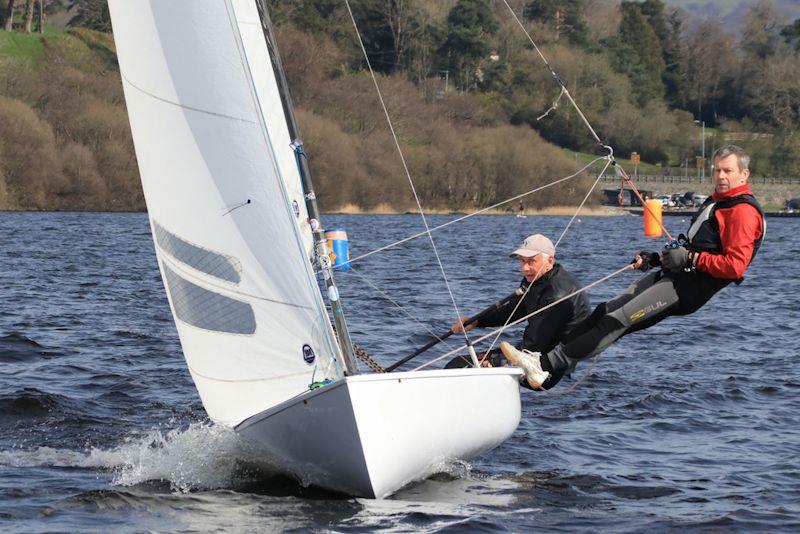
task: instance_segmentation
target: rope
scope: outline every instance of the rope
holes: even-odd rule
[[[451,345],[441,338],[427,325],[416,318],[401,305],[396,301],[387,293],[383,291],[367,277],[351,267],[351,271],[363,280],[384,298],[390,302],[412,320],[422,327],[435,338],[449,347],[451,347]]]
[[[550,108],[544,113],[536,118],[537,122],[545,118],[553,111],[557,109],[560,101],[565,92],[563,87],[557,98],[552,104]]]
[[[529,195],[559,184],[576,177],[599,161],[607,158],[607,156],[596,158],[574,173],[570,175],[551,182],[484,208],[462,216],[429,229],[432,232],[437,231],[453,224],[463,221],[472,217],[486,212],[513,201],[518,200]],[[427,235],[428,231],[423,231],[378,248],[351,259],[347,262],[351,265],[355,262],[375,254],[397,246],[418,238]]]
[[[561,87],[563,92],[567,97],[597,142],[604,148],[609,148],[600,138],[584,114],[571,95],[565,84],[554,70],[548,61],[534,41],[522,22],[509,4],[507,0],[502,0],[506,6],[514,19],[520,27],[552,75]]]
[[[397,150],[398,154],[400,158],[418,208],[435,256],[441,272],[457,318],[461,318],[461,315],[439,254],[432,234],[423,210],[404,155],[377,81],[351,8],[349,0],[345,0],[346,6],[367,65],[380,102]],[[463,333],[465,340],[469,346],[470,342],[467,332],[464,329]]]
[[[365,349],[353,343],[354,355],[363,362],[373,371],[377,373],[385,373],[386,371],[376,362],[372,359]]]
[[[510,5],[507,0],[503,0],[503,2],[528,39],[529,41],[561,88],[561,93],[551,108],[543,115],[538,120],[548,115],[552,110],[556,108],[561,96],[566,95],[569,100],[593,136],[600,146],[611,151],[612,162],[621,174],[623,179],[637,196],[643,204],[645,211],[648,211],[652,216],[654,215],[650,209],[626,172],[617,163],[613,158],[613,151],[610,146],[605,144],[600,138],[591,124],[574,99],[564,83],[552,67],[531,36],[518,16]],[[673,236],[669,232],[658,219],[653,217],[670,240],[674,240]]]
[[[597,285],[606,281],[624,272],[633,268],[633,264],[629,264],[624,267],[617,270],[547,305],[507,325],[508,327],[513,326],[538,314],[543,312],[552,307],[557,305],[566,300]],[[411,370],[412,372],[420,370],[466,349],[466,344],[448,352]],[[501,327],[478,338],[473,342],[478,343],[494,335],[505,327]]]
[[[351,8],[349,0],[344,0],[385,116],[426,231],[354,258],[350,263],[424,235],[428,236],[457,317],[460,319],[461,315],[436,246],[432,233],[415,187],[405,158],[378,84]],[[626,172],[615,161],[612,147],[604,143],[574,99],[564,83],[552,67],[510,5],[507,0],[503,2],[561,88],[561,92],[551,107],[538,120],[545,117],[556,108],[562,96],[566,96],[598,144],[608,150],[607,163],[558,238],[555,247],[559,245],[610,164],[616,165],[617,170],[641,201],[645,209],[652,213]],[[489,354],[504,330],[544,311],[590,288],[632,268],[630,264],[573,292],[511,323],[507,322],[500,328],[477,339],[477,343],[497,334],[486,354]],[[435,228],[436,230],[506,203],[523,197],[535,191],[540,190],[575,176],[599,160],[598,158],[573,175],[484,209],[446,223]],[[414,369],[418,371],[453,354],[472,346],[466,330],[462,329],[467,345],[450,351]],[[596,356],[592,365],[579,381],[561,395],[569,393],[588,376],[599,358]],[[509,317],[510,319],[523,301],[532,284],[530,283]],[[674,239],[659,220],[659,225],[669,238]],[[536,278],[541,274],[541,267]]]
[[[582,208],[612,162],[611,158],[607,158],[608,160],[606,164],[585,196],[570,220],[561,233],[554,246],[556,250],[558,246],[563,239]],[[502,334],[507,327],[509,322],[514,315],[533,285],[531,282],[527,287],[514,308],[503,326],[502,326],[486,352],[484,358],[485,359],[494,347]],[[541,275],[545,264],[541,265],[536,274],[534,281]]]

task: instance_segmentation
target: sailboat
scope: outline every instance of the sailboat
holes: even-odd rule
[[[314,190],[264,0],[108,0],[132,134],[159,267],[187,366],[209,418],[233,428],[273,466],[305,483],[354,496],[381,498],[438,470],[451,459],[469,460],[499,445],[514,432],[520,420],[519,370],[514,368],[479,368],[359,374],[327,251]]]

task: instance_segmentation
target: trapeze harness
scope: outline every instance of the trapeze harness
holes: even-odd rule
[[[692,313],[704,305],[717,292],[732,282],[741,283],[743,278],[737,280],[716,278],[707,273],[689,269],[675,273],[660,271],[652,272],[640,278],[618,297],[597,307],[588,320],[578,325],[571,334],[571,340],[548,353],[547,359],[553,378],[544,384],[545,388],[552,387],[575,361],[588,358],[597,354],[624,335],[647,328],[672,315],[684,315]],[[718,254],[724,253],[718,221],[715,216],[716,210],[729,208],[742,203],[750,204],[760,213],[762,225],[762,235],[754,241],[754,248],[750,262],[755,257],[766,231],[764,211],[752,194],[744,194],[733,197],[718,199],[709,198],[701,207],[691,221],[688,237],[681,235],[672,246],[684,246],[691,251]]]
[[[696,215],[692,218],[688,234],[689,249],[696,252],[706,252],[714,254],[723,254],[719,224],[715,216],[717,210],[731,208],[739,204],[749,204],[757,210],[761,218],[762,226],[761,236],[754,243],[754,247],[750,262],[755,258],[766,233],[766,220],[764,210],[752,194],[748,193],[732,197],[715,200],[711,197],[705,201]],[[740,284],[745,278],[741,277],[734,282]]]

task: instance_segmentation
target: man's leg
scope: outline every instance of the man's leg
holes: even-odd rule
[[[542,385],[547,389],[553,387],[576,362],[596,355],[624,335],[646,328],[677,312],[679,299],[671,278],[663,277],[660,272],[653,272],[642,277],[616,298],[599,306],[592,315],[570,332],[568,341],[559,345],[542,358],[542,368],[551,373],[551,378]]]

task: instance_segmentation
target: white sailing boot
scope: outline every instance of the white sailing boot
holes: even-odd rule
[[[541,389],[542,384],[551,376],[549,372],[543,370],[540,362],[541,354],[538,352],[533,352],[526,350],[520,350],[505,341],[500,343],[500,348],[502,352],[512,365],[520,368],[524,371],[528,384],[535,389]]]

